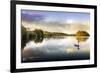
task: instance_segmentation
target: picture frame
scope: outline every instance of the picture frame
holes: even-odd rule
[[[10,63],[11,63],[10,69],[11,67],[11,72],[19,72],[38,71],[50,70],[69,69],[75,69],[84,68],[97,67],[97,6],[93,5],[88,5],[74,4],[54,3],[41,2],[27,1],[11,1],[11,38],[10,36],[11,42],[11,59]],[[74,49],[73,49],[59,49],[58,43],[59,45],[60,43],[61,48],[64,47],[65,39],[62,42],[62,37],[65,36],[75,36],[78,41],[78,44],[74,43],[74,47],[78,47]],[[33,46],[31,50],[29,50],[33,52],[28,52],[29,55],[30,56],[26,55],[27,51],[26,51],[24,52],[22,48],[24,44],[24,51],[25,49],[27,50],[27,44],[29,48],[30,43],[28,42],[29,43],[23,43],[25,40],[26,35],[23,36],[24,30],[26,34],[26,32],[24,28],[21,26],[25,26],[27,30],[28,33],[27,34],[32,31],[32,36],[31,35],[28,40],[29,42],[30,40],[31,36],[32,38],[32,41],[35,40],[34,42],[31,42],[32,46],[34,45],[36,50],[35,51]],[[80,37],[80,35],[84,36],[88,36],[89,38],[88,42],[83,45],[81,45],[82,47],[79,45],[82,40],[82,43],[80,44],[83,44],[83,41],[87,40],[85,39],[81,39],[84,37]],[[44,39],[45,39],[46,47],[43,46],[43,44],[42,44],[43,48],[37,46],[40,46]],[[85,22],[86,20],[88,20],[90,21],[86,24],[88,25],[83,24],[79,24]],[[74,40],[74,38],[69,45],[73,44]],[[83,48],[87,48],[87,45],[89,49],[81,49]],[[67,56],[65,52],[63,51],[67,50]],[[46,48],[46,49],[44,50],[40,50],[40,48],[42,49]],[[40,29],[42,30],[41,33],[37,33],[40,32]],[[77,31],[77,33],[74,33],[74,31]],[[75,22],[78,20],[80,22]],[[71,33],[67,34],[69,31]],[[56,50],[55,49],[54,51],[55,47],[57,47]],[[67,41],[67,43],[70,43],[70,42]],[[67,44],[67,48],[69,47],[68,45]],[[48,51],[47,48],[48,48],[50,48]],[[50,40],[49,42],[48,44],[48,40]],[[70,48],[72,48],[72,46],[70,46]],[[54,49],[52,51],[50,49],[51,49]],[[84,55],[84,53],[86,54],[88,55]],[[78,27],[75,29],[73,28]],[[83,31],[87,30],[86,31],[86,32]],[[66,31],[66,35],[65,32],[65,30]],[[24,39],[24,40],[21,39],[25,38]],[[49,47],[46,46],[49,45]],[[81,51],[82,55],[80,53]],[[33,30],[34,27],[34,32]],[[42,34],[43,31],[43,36]],[[41,39],[42,36],[42,41]],[[66,22],[65,20],[66,18]],[[66,29],[65,27],[66,25]],[[55,41],[56,39],[56,43]],[[38,47],[38,51],[37,50]]]

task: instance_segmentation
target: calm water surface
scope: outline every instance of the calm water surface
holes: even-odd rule
[[[75,37],[64,37],[62,38],[46,38],[44,39],[40,42],[36,42],[33,40],[28,41],[25,46],[23,50],[22,51],[22,62],[39,62],[43,61],[41,62],[46,61],[60,61],[67,60],[65,61],[70,60],[83,60],[90,59],[90,47],[89,40],[91,39],[87,39],[87,40],[83,42],[79,42],[79,50],[77,46],[74,45],[78,45],[78,42]]]

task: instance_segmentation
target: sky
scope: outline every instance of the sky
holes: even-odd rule
[[[90,14],[88,13],[84,13],[80,12],[82,13],[78,12],[64,12],[58,11],[60,12],[52,11],[43,11],[29,10],[22,10],[22,13],[20,14],[25,15],[27,16],[25,17],[29,16],[30,17],[29,20],[33,20],[31,19],[35,17],[34,16],[36,17],[36,15],[39,19],[39,16],[42,17],[46,18],[43,20],[54,21],[65,21],[70,19],[76,21],[81,22],[86,21],[90,19]],[[22,19],[23,19],[23,18],[22,17]]]
[[[54,32],[57,31],[55,32],[59,31],[58,32],[60,31],[65,32],[66,29],[68,29],[68,32],[72,32],[75,33],[72,31],[76,31],[74,32],[79,31],[77,30],[79,27],[79,30],[83,29],[83,30],[87,30],[88,28],[89,31],[88,25],[89,27],[90,17],[90,13],[80,12],[70,12],[56,11],[46,11],[32,10],[21,10],[21,14],[22,24],[27,27],[27,25],[30,29],[37,28],[45,30]],[[38,22],[41,22],[41,24],[38,24]],[[55,30],[55,27],[59,27],[57,28]],[[37,24],[34,24],[35,21]],[[86,27],[87,29],[85,29]],[[46,24],[47,23],[49,24]],[[87,24],[84,24],[85,23]],[[69,24],[71,25],[68,25]]]

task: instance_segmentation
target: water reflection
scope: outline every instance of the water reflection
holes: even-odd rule
[[[80,43],[81,42],[85,42],[89,37],[90,36],[87,32],[83,31],[79,31],[77,32],[75,37],[78,43],[73,46],[77,47],[78,51],[80,48],[79,42]]]
[[[43,41],[43,39],[62,39],[67,37],[65,36],[58,36],[60,37],[56,36],[58,37],[47,37],[49,38],[41,37],[36,37],[32,39],[31,40],[31,36],[30,39],[26,40],[28,41],[23,40],[25,41],[21,43],[25,43],[21,46],[25,47],[26,43],[28,43],[30,41],[34,41],[36,43],[42,43]],[[79,50],[79,44],[80,42],[84,42],[90,37],[88,36],[67,36],[70,37],[74,37],[76,39],[77,43],[78,44],[73,45],[77,47],[78,47]]]
[[[73,36],[62,36],[64,37],[60,37],[44,38],[35,38],[26,42],[26,45],[24,45],[24,49],[22,51],[22,62],[33,62],[48,61],[53,61],[68,60],[82,60],[89,59],[90,57],[90,52],[89,41],[88,37],[89,38],[88,36],[83,36],[79,37]]]
[[[90,58],[90,54],[89,56],[90,52],[89,49],[90,49],[89,45],[89,41],[87,41],[89,37],[89,34],[87,32],[83,31],[79,31],[75,34],[69,34],[53,32],[52,33],[50,32],[45,31],[45,32],[39,29],[35,29],[34,31],[30,32],[26,32],[24,33],[23,31],[22,38],[22,62],[32,62],[47,61],[53,61],[68,60],[79,60],[88,59]]]
[[[77,47],[78,51],[80,48],[80,47],[79,43],[82,42],[84,42],[90,37],[86,36],[76,36],[77,44],[73,45],[76,47]]]

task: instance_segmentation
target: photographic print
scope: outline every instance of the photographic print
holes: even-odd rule
[[[38,11],[32,10],[21,10],[21,40],[22,58],[22,62],[31,62],[46,61],[50,61],[71,60],[83,60],[90,59],[90,35],[91,37],[90,30],[90,13],[86,12],[63,12],[57,11],[59,12],[53,11],[42,11],[36,10]]]
[[[11,71],[21,72],[22,71],[35,71],[48,70],[76,68],[95,67],[96,67],[97,64],[96,59],[96,49],[97,51],[96,42],[97,38],[96,26],[97,25],[96,20],[96,6],[88,5],[67,4],[53,3],[38,2],[12,1],[11,6]]]

